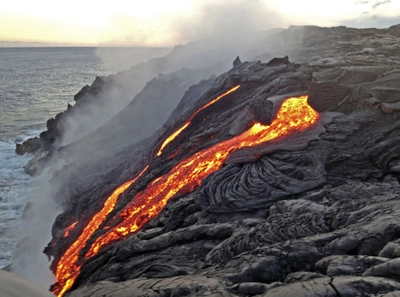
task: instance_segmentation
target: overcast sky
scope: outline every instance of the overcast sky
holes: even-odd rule
[[[110,1],[76,0],[60,1],[38,0],[3,1],[0,7],[0,41],[49,42],[88,45],[149,46],[173,46],[211,35],[237,31],[240,35],[249,30],[254,31],[280,27],[286,28],[290,25],[307,25],[330,26],[344,25],[358,28],[373,27],[383,28],[400,23],[400,0],[338,0],[332,1],[300,0],[114,0]]]

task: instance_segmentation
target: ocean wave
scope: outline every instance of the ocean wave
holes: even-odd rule
[[[19,135],[7,140],[0,140],[0,160],[2,160],[0,168],[0,253],[0,269],[6,267],[11,261],[14,251],[19,239],[13,230],[20,224],[26,205],[30,197],[31,187],[31,182],[32,178],[25,173],[23,168],[30,158],[30,156],[20,156],[15,153],[15,142],[21,139],[23,140],[38,134],[39,130],[33,130],[28,133]]]

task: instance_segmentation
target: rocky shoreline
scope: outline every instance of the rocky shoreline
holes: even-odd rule
[[[130,104],[104,125],[86,136],[68,144],[56,147],[53,152],[68,163],[50,181],[61,186],[54,196],[64,209],[53,225],[53,238],[44,252],[53,259],[52,268],[56,272],[61,257],[78,238],[88,223],[118,186],[134,177],[148,165],[148,169],[121,195],[112,211],[107,215],[79,253],[79,274],[66,296],[297,296],[400,296],[399,267],[400,243],[400,164],[400,24],[387,29],[357,29],[345,28],[294,27],[266,36],[269,52],[258,57],[281,57],[265,62],[243,62],[235,60],[233,68],[217,77],[194,70],[192,79],[182,86],[182,77],[189,77],[190,69],[175,80],[159,77],[149,82]],[[118,216],[144,190],[156,179],[164,177],[190,156],[240,135],[255,123],[271,124],[286,97],[308,94],[308,104],[319,113],[320,121],[309,129],[250,148],[239,150],[230,155],[221,168],[205,178],[194,189],[178,192],[156,216],[148,220],[140,230],[108,244],[91,257],[86,256],[94,242],[122,222]],[[167,146],[161,157],[156,154],[164,140],[204,105],[238,85],[238,89],[196,115],[186,130]],[[147,114],[155,104],[161,105],[163,113]],[[154,121],[158,123],[151,129],[140,129]],[[91,87],[87,87],[80,94],[90,94]]]

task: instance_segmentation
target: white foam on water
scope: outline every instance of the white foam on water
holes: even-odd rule
[[[23,168],[32,156],[30,155],[20,156],[15,153],[15,143],[21,139],[27,139],[39,133],[39,130],[33,130],[26,134],[18,136],[18,138],[0,139],[0,239],[0,270],[10,264],[14,251],[20,237],[12,231],[17,228],[23,215],[27,203],[30,198],[32,177],[26,174]]]

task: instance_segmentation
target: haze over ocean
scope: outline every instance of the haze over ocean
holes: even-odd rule
[[[23,214],[31,195],[35,183],[33,178],[24,173],[23,168],[32,156],[20,156],[15,153],[15,144],[20,142],[30,137],[37,136],[45,129],[46,121],[65,109],[68,103],[73,104],[73,96],[84,86],[93,82],[96,76],[106,76],[117,72],[153,57],[165,55],[169,50],[165,48],[111,48],[77,47],[34,47],[26,48],[0,48],[0,270],[10,264],[18,239],[14,231],[20,224]]]

